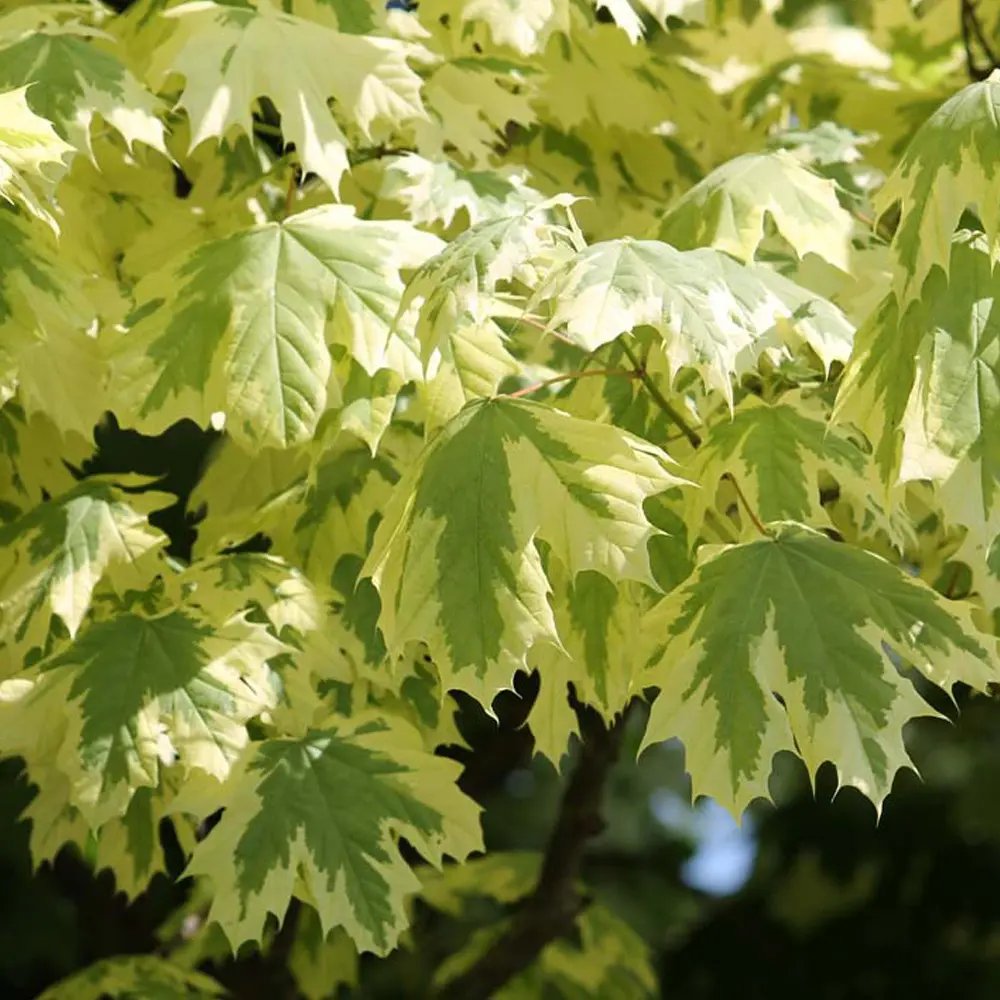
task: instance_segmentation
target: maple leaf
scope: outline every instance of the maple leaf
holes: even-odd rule
[[[700,527],[722,477],[732,477],[740,488],[749,506],[763,521],[791,520],[828,522],[828,517],[820,503],[819,473],[832,473],[842,487],[849,487],[863,494],[867,492],[864,476],[867,457],[857,444],[828,426],[822,407],[792,392],[772,406],[751,395],[741,402],[729,421],[724,416],[711,430],[684,470],[704,488],[687,494],[686,522],[695,532]]]
[[[682,196],[663,216],[658,232],[658,238],[682,250],[710,245],[749,262],[765,237],[765,223],[768,216],[800,258],[812,252],[844,271],[850,271],[849,256],[854,225],[849,213],[839,205],[834,183],[812,172],[789,153],[779,151],[760,154],[746,154],[723,164]]]
[[[643,325],[651,325],[661,336],[663,353],[672,373],[687,365],[699,371],[707,385],[732,400],[731,378],[752,368],[760,354],[788,343],[806,342],[827,366],[834,360],[847,360],[854,330],[837,307],[764,267],[737,262],[725,254],[708,248],[681,252],[664,243],[626,238],[591,245],[552,270],[532,303],[554,303],[548,329],[561,328],[579,346],[590,352]]]
[[[924,281],[935,265],[948,272],[952,238],[964,209],[975,202],[993,254],[1000,250],[1000,170],[996,167],[1000,148],[1000,70],[995,70],[987,80],[967,86],[952,97],[923,123],[875,198],[875,206],[880,215],[898,201],[901,215],[892,243],[902,269],[896,283],[903,305],[920,294]]]
[[[0,685],[0,708],[5,719],[0,745],[6,753],[22,753],[29,762],[54,763],[71,781],[70,801],[94,827],[122,813],[137,788],[157,786],[162,764],[177,761],[187,772],[194,768],[221,780],[248,739],[245,723],[267,706],[271,698],[262,669],[265,660],[286,648],[260,626],[236,617],[221,625],[195,607],[168,610],[152,617],[130,612],[89,625],[73,642],[25,674]],[[65,717],[65,731],[48,762],[37,751],[37,729]]]
[[[24,87],[0,94],[0,163],[0,195],[13,203],[19,203],[30,212],[57,230],[57,223],[44,202],[51,200],[55,184],[65,169],[65,155],[72,149],[56,133],[48,121],[37,115],[28,107]]]
[[[0,529],[0,640],[26,649],[43,641],[49,630],[51,614],[59,617],[72,637],[77,633],[89,607],[97,584],[106,576],[119,585],[145,586],[148,579],[138,564],[143,556],[166,544],[166,536],[148,523],[148,513],[174,502],[172,495],[148,492],[127,498],[109,482],[90,477],[57,497],[35,506],[20,518]]]
[[[225,414],[227,428],[238,442],[286,447],[310,439],[329,401],[333,344],[345,349],[371,374],[390,361],[390,330],[403,288],[399,269],[414,266],[439,247],[438,240],[401,222],[371,222],[355,218],[351,207],[329,205],[299,213],[280,223],[266,223],[202,245],[156,272],[137,287],[138,319],[114,357],[117,405],[138,415],[140,426],[160,429],[185,416],[206,424],[216,410]]]
[[[1000,527],[1000,510],[996,482],[1000,472],[1000,436],[996,432],[1000,398],[1000,270],[992,261],[986,235],[962,230],[954,238],[947,272],[936,266],[925,281],[920,297],[903,309],[891,292],[861,329],[836,402],[833,418],[855,423],[871,439],[886,488],[899,482],[927,479],[941,483],[952,516],[968,527],[981,547],[988,545]]]
[[[195,851],[187,873],[209,875],[216,888],[209,919],[219,921],[235,949],[245,940],[260,940],[269,912],[281,919],[294,893],[303,894],[318,912],[324,935],[337,925],[345,928],[359,950],[386,954],[395,944],[406,923],[404,901],[420,884],[401,855],[395,839],[402,836],[431,863],[440,867],[444,853],[460,859],[481,846],[477,806],[456,788],[459,765],[424,751],[417,732],[399,721],[361,716],[294,739],[267,739],[246,752],[226,785],[223,818]]]
[[[191,120],[191,148],[212,137],[225,138],[232,128],[253,135],[251,107],[260,95],[268,95],[281,115],[283,135],[294,146],[303,170],[319,175],[336,194],[347,166],[348,139],[326,106],[329,97],[335,98],[338,111],[371,139],[371,126],[379,120],[394,124],[425,116],[420,97],[421,78],[407,65],[408,48],[398,40],[342,33],[264,5],[258,8],[225,5],[199,0],[167,10],[164,16],[176,21],[175,31],[154,54],[149,77],[161,88],[173,72],[187,81],[178,101]],[[297,55],[293,64],[284,57],[289,51]]]
[[[682,481],[666,470],[670,459],[657,448],[612,427],[570,417],[540,404],[502,398],[470,403],[432,440],[400,483],[387,508],[360,576],[371,576],[382,600],[379,624],[391,654],[413,639],[427,642],[445,687],[466,690],[488,706],[497,692],[508,686],[514,671],[525,666],[525,655],[535,640],[560,641],[546,596],[549,587],[534,540],[546,541],[572,576],[589,569],[613,579],[651,580],[646,542],[656,532],[641,510],[643,500]]]
[[[812,775],[827,760],[836,764],[842,784],[855,786],[880,807],[898,768],[911,765],[903,743],[902,728],[911,717],[936,714],[890,661],[884,647],[887,642],[937,684],[947,689],[959,680],[981,689],[995,679],[995,648],[973,626],[968,608],[944,598],[882,559],[794,523],[778,523],[772,537],[707,554],[691,578],[648,613],[642,628],[656,646],[644,679],[661,690],[652,708],[644,745],[675,736],[684,742],[694,795],[709,794],[738,817],[753,798],[767,796],[772,757],[780,750],[793,750],[802,757]]]
[[[57,250],[48,231],[29,224],[9,211],[0,210],[0,404],[11,398],[20,386],[22,404],[29,414],[39,410],[50,413],[61,430],[78,430],[89,436],[102,408],[92,389],[102,381],[93,350],[92,339],[84,332],[92,315],[88,304],[79,292],[79,274],[75,268],[59,263]],[[92,379],[84,392],[79,382],[61,379],[67,366],[76,368],[77,379],[83,371]]]
[[[98,115],[121,135],[129,146],[140,141],[166,154],[164,128],[157,116],[158,102],[112,52],[107,51],[84,29],[77,35],[63,26],[31,33],[0,45],[0,90],[28,87],[27,99],[30,110],[51,122],[73,148],[92,156],[90,131],[94,117]]]
[[[543,201],[542,196],[526,184],[521,173],[490,170],[467,170],[450,161],[434,161],[415,154],[407,154],[392,161],[386,168],[381,191],[382,197],[398,200],[405,205],[409,218],[417,225],[439,223],[444,228],[450,227],[458,214],[464,210],[470,225],[498,217],[509,217]]]

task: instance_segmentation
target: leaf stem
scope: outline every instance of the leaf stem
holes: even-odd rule
[[[286,191],[283,208],[282,219],[287,218],[291,210],[294,196],[297,186],[298,170],[293,164],[291,168],[289,180]]]
[[[557,819],[548,842],[538,882],[531,894],[514,914],[507,929],[472,966],[446,984],[438,995],[439,1000],[478,1000],[490,996],[530,966],[547,945],[570,932],[588,901],[580,892],[578,882],[587,841],[603,830],[601,808],[607,779],[618,756],[628,713],[628,707],[609,728],[595,710],[581,703],[572,691],[569,699],[580,723],[581,743],[580,752],[563,794]]]
[[[700,447],[701,439],[697,432],[690,426],[680,412],[669,402],[649,375],[645,367],[640,360],[625,341],[621,339],[620,344],[624,352],[634,367],[634,375],[639,378],[653,400],[670,420],[675,424],[694,448]]]
[[[550,385],[570,380],[595,376],[615,376],[632,378],[637,377],[636,373],[628,369],[619,369],[604,368],[600,369],[590,369],[560,374],[538,382],[515,391],[503,394],[506,398],[520,398],[531,394]]]
[[[728,473],[725,474],[734,487],[738,498],[758,532],[765,537],[770,537],[770,533],[750,505],[738,482],[735,477]]]

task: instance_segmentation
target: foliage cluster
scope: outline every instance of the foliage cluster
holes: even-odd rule
[[[581,852],[599,827],[603,779],[638,724],[643,748],[680,739],[693,794],[710,796],[737,816],[769,789],[776,754],[795,753],[813,778],[825,761],[880,809],[908,755],[903,727],[940,711],[957,683],[984,693],[996,679],[1000,546],[1000,72],[989,73],[996,30],[968,3],[898,0],[423,0],[413,9],[367,0],[140,0],[119,14],[93,0],[4,4],[0,30],[0,756],[18,758],[37,791],[26,811],[36,865],[73,844],[131,898],[180,865],[189,890],[158,955],[100,963],[50,995],[216,995],[204,970],[230,950],[273,947],[291,905],[295,916],[288,962],[304,995],[322,997],[358,977],[358,955],[405,948],[415,905],[460,916],[481,895],[510,908],[437,965],[433,987],[444,995],[644,997],[658,990],[642,936],[579,883]],[[490,712],[510,690],[522,692],[534,751],[565,772],[565,795],[545,854],[485,853],[478,801],[461,781],[467,739],[455,717],[459,704]],[[186,426],[212,445],[172,483],[155,450]],[[100,442],[124,431],[140,434],[154,467],[117,468]]]

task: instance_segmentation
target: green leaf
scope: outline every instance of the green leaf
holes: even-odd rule
[[[724,416],[714,425],[685,470],[703,489],[688,492],[686,522],[696,532],[713,502],[720,480],[727,476],[737,483],[754,513],[764,521],[791,520],[828,524],[829,518],[820,503],[820,472],[832,474],[839,484],[863,495],[868,491],[865,481],[866,455],[853,441],[828,426],[823,407],[797,393],[788,393],[772,406],[751,395],[741,402],[729,420]]]
[[[318,911],[323,935],[341,925],[360,950],[384,954],[393,947],[406,924],[404,899],[419,888],[419,882],[401,855],[396,840],[400,836],[438,868],[445,853],[460,859],[481,846],[476,805],[457,790],[458,765],[423,751],[418,733],[400,722],[358,717],[297,739],[268,739],[249,749],[227,784],[222,820],[196,850],[187,872],[211,877],[216,892],[208,918],[219,921],[235,948],[245,940],[260,940],[269,912],[282,919],[293,893],[304,897]]]
[[[227,995],[223,987],[215,980],[201,973],[184,968],[157,956],[130,955],[101,960],[57,983],[39,996],[38,1000],[99,1000],[110,995],[119,1000],[203,1000]]]
[[[762,266],[740,264],[725,254],[708,248],[681,252],[662,242],[626,238],[594,244],[553,270],[534,300],[553,304],[549,329],[564,329],[570,339],[590,352],[643,325],[652,326],[662,337],[662,352],[673,374],[686,365],[697,369],[708,386],[732,400],[731,377],[752,369],[761,353],[804,342],[814,350],[826,367],[834,360],[846,361],[854,332],[843,314],[832,304]]]
[[[119,133],[130,147],[140,141],[166,154],[163,125],[157,117],[158,102],[115,55],[101,47],[85,28],[78,34],[64,28],[54,28],[48,31],[33,32],[0,47],[0,90],[28,87],[28,104],[32,111],[51,122],[59,133],[77,150],[92,156],[91,129],[95,116],[99,116]]]
[[[0,94],[0,195],[11,202],[20,204],[31,213],[57,229],[56,222],[44,202],[51,199],[56,182],[65,169],[64,157],[72,149],[59,138],[48,121],[34,114],[27,104],[25,95],[26,87]]]
[[[131,612],[97,623],[82,631],[71,644],[23,676],[0,685],[4,723],[0,744],[5,753],[23,754],[28,763],[55,764],[71,781],[70,801],[94,827],[122,813],[137,788],[157,786],[163,762],[177,762],[186,772],[196,769],[221,780],[248,740],[245,723],[271,702],[263,662],[285,649],[262,628],[237,617],[221,624],[194,607],[170,610],[151,618]],[[44,747],[38,730],[64,718],[66,730],[56,746]]]
[[[884,644],[889,644],[937,684],[947,689],[959,680],[981,689],[996,679],[995,642],[978,635],[966,606],[948,600],[878,557],[793,523],[775,525],[772,537],[706,554],[693,576],[649,613],[642,630],[656,646],[645,680],[661,689],[651,711],[645,744],[677,736],[684,742],[694,795],[709,794],[738,817],[753,798],[767,796],[772,757],[781,749],[800,753],[812,775],[828,759],[836,765],[842,784],[857,787],[880,808],[898,768],[911,765],[903,743],[903,725],[915,716],[936,714],[891,663]]]
[[[95,588],[106,575],[116,587],[144,587],[150,579],[140,560],[167,542],[166,536],[147,522],[149,513],[174,501],[168,494],[148,493],[127,498],[109,482],[89,478],[58,497],[31,508],[24,516],[0,529],[0,641],[27,648],[45,641],[52,614],[59,617],[72,637],[77,633],[92,601]]]
[[[266,93],[282,117],[282,130],[287,142],[294,143],[303,170],[317,174],[337,193],[343,173],[348,169],[348,138],[327,107],[328,98],[335,97],[338,112],[370,139],[372,125],[385,121],[396,123],[425,116],[420,97],[420,78],[407,64],[408,47],[394,39],[339,33],[316,23],[284,13],[268,4],[256,8],[196,1],[172,8],[165,16],[176,21],[174,33],[156,50],[149,76],[160,87],[176,72],[186,80],[178,104],[187,111],[191,124],[191,150],[209,138],[225,139],[233,129],[250,136],[253,132],[251,107],[259,96]]]
[[[880,213],[899,202],[901,219],[892,241],[901,267],[896,283],[902,306],[920,296],[925,280],[935,265],[949,271],[952,238],[964,210],[974,202],[982,221],[992,254],[1000,253],[1000,170],[997,165],[1000,154],[1000,70],[995,70],[987,80],[969,85],[950,98],[921,126],[876,197],[875,206]]]
[[[152,275],[137,287],[138,319],[114,358],[116,407],[139,417],[139,427],[157,431],[186,416],[206,425],[215,411],[224,414],[227,430],[243,444],[287,447],[310,439],[330,401],[331,346],[344,348],[372,375],[390,361],[390,329],[403,289],[399,269],[414,266],[439,246],[436,240],[402,222],[373,222],[357,219],[348,206],[326,206],[297,214],[283,223],[267,223],[203,245]]]
[[[769,153],[742,155],[717,168],[679,199],[663,216],[657,237],[683,251],[709,245],[745,261],[752,260],[765,235],[765,222],[770,217],[781,236],[791,245],[800,258],[811,252],[848,272],[853,222],[848,212],[839,205],[834,183],[815,174],[789,153],[778,151]]]
[[[613,580],[628,579],[651,582],[646,542],[656,533],[641,510],[644,499],[681,482],[667,470],[669,458],[657,448],[612,427],[574,418],[540,404],[500,397],[467,405],[430,443],[396,489],[377,532],[361,576],[371,576],[382,600],[379,624],[392,655],[413,639],[426,642],[441,673],[444,687],[469,691],[486,706],[524,664],[527,651],[536,640],[560,641],[547,597],[549,586],[534,540],[545,541],[572,576],[591,569]]]
[[[961,231],[953,241],[948,278],[938,266],[928,276],[920,296],[903,311],[890,294],[859,331],[856,349],[845,374],[833,417],[855,423],[872,441],[885,485],[924,479],[940,483],[950,518],[967,526],[980,547],[987,546],[1000,528],[1000,507],[997,480],[1000,473],[1000,326],[1000,270],[991,260],[987,239],[982,234]]]

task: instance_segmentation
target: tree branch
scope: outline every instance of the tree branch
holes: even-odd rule
[[[588,840],[602,831],[604,824],[600,814],[606,780],[618,755],[628,711],[623,712],[609,728],[596,711],[580,702],[571,691],[570,700],[579,720],[582,743],[579,756],[565,789],[556,823],[549,840],[537,885],[514,915],[508,928],[470,968],[446,984],[437,996],[442,1000],[481,1000],[490,996],[529,966],[549,943],[569,933],[588,902],[578,889],[579,872]]]
[[[994,69],[1000,68],[1000,62],[979,20],[976,0],[960,0],[960,14],[962,38],[966,61],[967,73],[972,81],[981,81],[987,79]],[[973,39],[979,45],[987,61],[985,66],[980,65],[973,50]]]
[[[638,374],[632,370],[622,369],[586,369],[573,372],[560,374],[503,395],[509,398],[517,398],[529,395],[548,386],[566,381],[595,376],[637,378]]]
[[[619,343],[629,360],[635,368],[635,373],[649,393],[654,401],[675,426],[679,429],[694,448],[700,447],[701,437],[687,422],[681,413],[669,402],[649,375],[644,365],[623,339]]]

